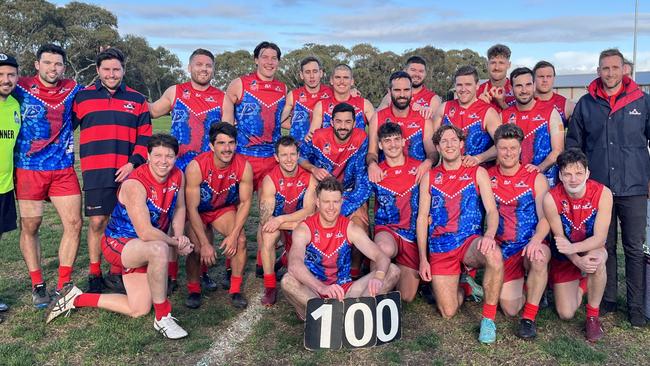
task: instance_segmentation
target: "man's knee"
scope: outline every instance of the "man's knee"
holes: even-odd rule
[[[148,257],[150,263],[155,261],[159,261],[167,263],[169,256],[169,248],[168,244],[162,241],[155,240],[157,241],[150,241],[145,243],[148,249]]]
[[[458,305],[456,304],[448,304],[438,303],[438,308],[443,318],[448,319],[452,319],[450,318],[454,317],[458,310]]]
[[[572,309],[567,306],[562,306],[559,304],[556,305],[556,310],[559,318],[563,320],[570,320],[574,317],[576,309]]]
[[[275,235],[270,233],[262,232],[261,237],[261,250],[265,252],[270,252],[268,253],[275,251],[275,247],[277,240],[275,240]],[[240,246],[239,242],[239,238],[238,241],[238,246]],[[244,246],[245,244],[245,238],[244,240]]]
[[[538,274],[548,274],[548,266],[549,258],[544,257],[544,259],[540,261],[536,260],[530,262],[530,266],[529,271],[530,272]]]
[[[64,229],[65,230],[69,230],[76,233],[80,233],[82,228],[83,222],[83,221],[80,216],[74,216],[76,217],[71,217],[64,220],[62,218],[62,222]]]
[[[90,216],[89,219],[89,230],[90,230],[94,232],[103,232],[108,221],[108,217],[106,216]]]
[[[146,315],[150,313],[151,309],[151,305],[140,305],[142,306],[137,306],[133,309],[131,309],[131,311],[128,315],[134,318],[138,318]]]
[[[491,269],[498,270],[502,270],[503,268],[503,259],[501,251],[497,247],[496,249],[488,251],[484,256],[485,256],[486,267]]]
[[[300,285],[299,284],[299,283],[292,274],[288,272],[282,278],[281,283],[281,287],[284,292],[291,293],[295,292],[295,288]]]
[[[517,316],[521,308],[523,297],[518,299],[500,299],[499,304],[503,312],[506,316],[513,317]]]
[[[243,232],[242,233],[237,239],[237,243],[238,251],[245,251],[246,249],[246,237]]]
[[[40,226],[42,221],[42,217],[26,217],[22,218],[22,216],[20,220],[21,231],[26,233],[32,235],[36,234]]]

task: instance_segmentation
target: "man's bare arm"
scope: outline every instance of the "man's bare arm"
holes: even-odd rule
[[[175,97],[176,89],[176,85],[171,85],[173,86],[168,87],[161,97],[156,101],[152,103],[149,103],[149,112],[152,119],[158,118],[164,115],[169,114],[172,108]]]

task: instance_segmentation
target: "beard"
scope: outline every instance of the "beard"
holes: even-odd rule
[[[411,100],[411,97],[405,98],[399,98],[399,99],[392,96],[391,95],[391,100],[393,105],[398,109],[403,110],[407,109],[410,104]]]

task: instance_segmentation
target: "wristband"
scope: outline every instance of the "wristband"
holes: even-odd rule
[[[385,277],[386,273],[383,271],[376,270],[374,278],[383,281]]]

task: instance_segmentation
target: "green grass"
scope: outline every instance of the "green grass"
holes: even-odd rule
[[[603,317],[606,337],[595,345],[585,342],[583,333],[584,309],[571,321],[560,321],[552,309],[542,309],[538,317],[538,340],[531,342],[522,341],[514,336],[519,320],[497,315],[498,339],[494,346],[481,346],[476,340],[481,313],[480,304],[466,303],[454,319],[444,321],[434,308],[419,299],[404,307],[401,341],[369,349],[309,352],[303,348],[303,324],[297,318],[281,293],[276,307],[264,310],[262,318],[233,354],[228,355],[227,362],[233,365],[272,364],[313,365],[329,364],[352,365],[387,365],[396,364],[448,365],[452,364],[485,365],[517,364],[534,365],[559,364],[618,364],[635,365],[646,364],[650,356],[650,329],[632,329],[622,313]],[[2,315],[4,322],[0,324],[0,365],[129,365],[144,364],[167,365],[186,365],[195,364],[241,312],[230,307],[226,290],[205,294],[203,306],[197,310],[188,310],[183,304],[186,294],[184,286],[184,262],[180,261],[180,288],[172,297],[173,313],[191,335],[180,341],[167,341],[153,331],[153,314],[137,319],[133,319],[96,309],[77,309],[67,318],[62,317],[46,327],[44,323],[44,312],[33,309],[29,290],[30,282],[18,245],[18,231],[2,236],[3,251],[0,255],[0,298],[12,306],[10,311]],[[62,228],[52,206],[47,204],[41,234],[44,276],[50,288],[55,286],[57,266],[57,250]],[[84,230],[72,280],[85,288],[88,260]],[[254,269],[256,245],[255,234],[258,217],[255,207],[245,229],[248,240],[248,274]],[[262,289],[261,280],[256,279],[244,284],[249,297]],[[170,117],[165,117],[154,121],[154,131],[169,131]],[[222,274],[223,262],[220,258],[219,265],[210,271],[217,281]],[[621,252],[621,282],[624,277]]]

